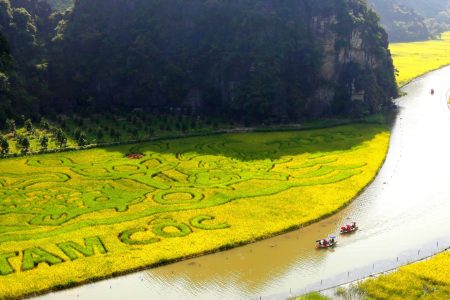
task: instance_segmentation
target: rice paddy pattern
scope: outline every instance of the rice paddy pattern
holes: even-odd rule
[[[58,286],[80,283],[86,281],[234,246],[302,225],[332,213],[347,203],[374,177],[386,154],[389,136],[387,128],[381,125],[359,124],[319,130],[260,133],[232,134],[169,140],[148,143],[0,160],[0,297],[19,297]]]
[[[297,161],[294,156],[284,155],[291,150],[304,149],[305,145],[314,145],[358,138],[350,132],[339,132],[333,135],[312,135],[307,138],[293,137],[286,141],[272,141],[261,145],[260,151],[245,151],[245,143],[231,140],[214,143],[200,143],[193,145],[181,142],[185,149],[174,149],[173,155],[168,156],[160,153],[170,151],[180,140],[130,147],[129,153],[144,153],[144,158],[132,160],[125,157],[116,157],[85,163],[78,163],[70,157],[62,154],[55,156],[39,156],[28,158],[25,165],[43,171],[24,174],[7,173],[0,176],[0,215],[11,214],[25,215],[28,222],[20,224],[21,228],[29,227],[50,226],[57,228],[64,228],[64,224],[82,215],[104,210],[114,209],[118,212],[123,212],[123,216],[98,220],[90,219],[89,225],[114,223],[160,213],[202,208],[224,204],[234,200],[274,194],[293,187],[329,184],[344,180],[361,173],[364,164],[340,163],[339,152],[311,154],[303,160]],[[249,184],[248,189],[242,190],[242,184],[256,179],[267,181],[267,187],[255,191]],[[147,210],[133,214],[127,214],[128,206],[146,201]],[[15,240],[14,228],[0,236],[0,241]],[[33,238],[50,235],[48,228],[43,234],[33,234],[27,237],[21,232],[16,239]],[[70,183],[75,176],[81,178],[77,181],[89,181],[88,185]],[[225,153],[217,156],[202,153]],[[70,227],[74,230],[83,225]],[[211,195],[206,197],[205,190]]]

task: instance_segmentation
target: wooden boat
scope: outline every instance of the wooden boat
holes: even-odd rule
[[[358,230],[358,226],[352,227],[349,229],[347,229],[347,228],[343,226],[344,227],[341,227],[340,233],[342,234],[346,234],[354,232]]]
[[[316,246],[317,249],[322,249],[331,248],[335,246],[336,246],[337,242],[336,238],[333,234],[333,236],[329,236],[331,237],[328,239],[317,240],[316,243],[317,243]],[[327,243],[325,244],[321,242],[326,241]]]

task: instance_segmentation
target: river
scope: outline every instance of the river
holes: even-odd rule
[[[447,103],[450,86],[450,66],[416,79],[403,89],[408,95],[396,100],[400,110],[393,127],[389,152],[385,163],[376,179],[350,206],[334,216],[305,228],[252,244],[227,251],[192,259],[150,270],[99,282],[42,296],[43,299],[137,299],[210,299],[285,298],[291,293],[320,288],[325,281],[337,283],[344,274],[350,275],[371,265],[374,270],[385,271],[391,267],[387,262],[400,256],[400,260],[412,261],[415,252],[424,245],[439,245],[437,241],[448,239],[450,235],[450,114]],[[333,250],[318,251],[314,247],[314,241],[331,233],[337,233],[341,224],[355,219],[361,228],[357,233],[344,237],[339,237],[339,245]],[[436,92],[434,96],[429,93],[433,87]]]

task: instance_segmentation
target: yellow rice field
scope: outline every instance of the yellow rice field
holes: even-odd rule
[[[401,268],[396,272],[387,275],[383,275],[375,279],[367,280],[360,284],[360,289],[364,292],[368,299],[450,299],[450,252],[445,252],[434,257],[429,260],[406,266]]]
[[[170,140],[141,144],[0,160],[0,298],[11,298],[82,283],[188,257],[239,245],[304,225],[331,214],[346,205],[374,178],[386,155],[389,141],[389,129],[383,125],[355,124],[326,129],[284,132],[233,134]],[[141,154],[131,159],[126,154]]]
[[[401,87],[413,79],[422,75],[428,72],[450,64],[450,32],[443,33],[441,39],[421,42],[403,43],[396,43],[389,45],[393,56],[395,68],[400,72],[397,81]]]

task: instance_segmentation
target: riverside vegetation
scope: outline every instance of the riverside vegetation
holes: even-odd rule
[[[0,160],[0,296],[8,298],[75,284],[195,255],[239,245],[304,225],[333,213],[353,199],[375,176],[386,155],[389,138],[388,128],[383,125],[369,124],[354,124],[327,129],[303,131],[237,134],[169,140],[143,144],[119,146],[68,153],[49,154]]]
[[[450,253],[447,251],[428,260],[403,267],[397,271],[386,275],[382,275],[377,278],[368,280],[363,282],[359,285],[359,289],[363,292],[367,299],[448,299],[450,296]]]

